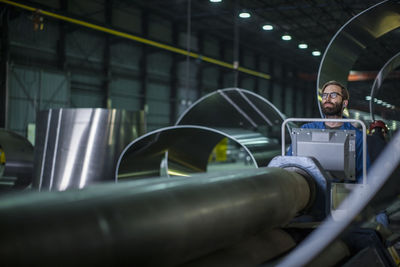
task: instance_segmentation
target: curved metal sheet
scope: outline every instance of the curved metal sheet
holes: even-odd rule
[[[284,116],[274,105],[264,98],[250,91],[238,88],[228,88],[217,90],[209,94],[204,96],[192,104],[177,120],[176,125],[198,125],[215,128],[237,128],[254,130],[266,126],[274,126],[278,125],[278,133],[280,129],[280,126],[284,119]]]
[[[5,155],[5,162],[3,167],[4,169],[0,177],[7,180],[11,179],[10,184],[17,186],[26,186],[30,184],[32,180],[33,164],[33,158],[34,150],[32,144],[24,137],[14,132],[4,129],[0,129],[0,147],[3,151]]]
[[[181,126],[173,126],[160,129],[151,132],[138,138],[130,143],[121,154],[117,162],[116,175],[116,180],[126,178],[144,178],[158,176],[165,176],[172,175],[187,176],[194,173],[202,172],[206,172],[210,155],[214,147],[224,138],[228,138],[238,146],[243,148],[250,157],[253,166],[258,167],[258,162],[249,149],[234,138],[223,132],[208,127],[187,125]]]
[[[335,80],[346,86],[349,73],[359,56],[372,42],[400,26],[400,2],[387,0],[377,4],[355,16],[340,28],[331,40],[326,49],[321,61],[318,73],[316,94],[318,99],[320,88],[328,81]],[[321,108],[320,101],[318,101],[319,110],[322,117],[323,115]]]
[[[229,135],[230,137],[235,139],[249,150],[257,161],[258,166],[266,166],[273,157],[279,155],[280,126],[284,119],[284,115],[270,102],[261,96],[250,91],[238,88],[227,88],[217,90],[199,99],[183,113],[177,121],[175,125],[199,125],[214,128]]]
[[[375,79],[371,89],[371,92],[370,97],[371,95],[370,104],[370,110],[371,120],[373,121],[375,120],[374,107],[374,99],[382,85],[384,81],[389,74],[400,66],[400,52],[399,52],[387,61],[383,67],[380,70]]]
[[[35,176],[33,186],[40,190],[65,190],[71,188],[82,188],[91,183],[110,180],[114,180],[115,166],[119,154],[129,142],[145,132],[144,112],[129,112],[124,110],[79,108],[80,109],[52,109],[40,112],[37,121],[37,127],[35,157]]]

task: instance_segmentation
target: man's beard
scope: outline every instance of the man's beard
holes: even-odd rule
[[[342,106],[343,102],[337,103],[326,102],[322,107],[322,109],[323,113],[327,116],[342,116]],[[330,106],[326,107],[324,105],[326,104],[329,103],[333,105],[334,106]]]

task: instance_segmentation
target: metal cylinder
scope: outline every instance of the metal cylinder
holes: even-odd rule
[[[0,260],[3,264],[74,265],[122,265],[145,266],[169,266],[183,263],[214,251],[234,244],[245,238],[262,231],[286,224],[309,203],[310,189],[308,182],[301,175],[278,168],[260,168],[240,172],[205,174],[190,178],[163,178],[142,180],[113,184],[104,184],[78,191],[32,193],[0,199],[0,248]]]
[[[130,112],[119,110],[81,108],[79,109],[52,109],[40,112],[38,116],[35,146],[35,166],[33,187],[42,190],[56,190],[61,191],[72,188],[82,188],[89,184],[104,181],[114,181],[115,166],[118,156],[128,143],[145,132],[144,112]]]

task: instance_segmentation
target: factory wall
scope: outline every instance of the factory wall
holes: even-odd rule
[[[35,25],[38,14],[14,8],[7,16],[9,56],[7,62],[8,105],[6,126],[10,129],[26,136],[28,124],[34,124],[37,111],[50,108],[70,107],[75,108],[113,108],[133,111],[145,110],[148,131],[171,125],[184,110],[200,97],[221,88],[232,87],[240,87],[257,93],[269,100],[286,116],[309,117],[318,116],[316,104],[313,100],[315,81],[304,81],[295,74],[302,70],[282,62],[265,52],[253,51],[241,43],[239,56],[240,66],[271,75],[271,79],[262,78],[205,62],[144,44],[47,17],[43,17],[43,25]],[[134,7],[105,9],[102,2],[94,1],[35,1],[40,8],[46,9],[62,10],[65,15],[112,28],[176,47],[186,49],[188,38],[186,31],[186,24],[178,23]],[[233,62],[233,43],[208,33],[192,30],[190,37],[191,51],[226,62]]]

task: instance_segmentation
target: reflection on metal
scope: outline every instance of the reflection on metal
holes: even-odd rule
[[[121,110],[93,109],[83,108],[81,109],[53,109],[39,112],[36,129],[35,173],[33,186],[40,190],[65,190],[71,188],[82,188],[91,183],[102,181],[113,180],[117,158],[119,154],[129,142],[145,133],[144,112],[129,112]]]
[[[400,2],[387,0],[375,5],[355,16],[344,25],[340,29],[331,40],[326,49],[321,61],[318,74],[317,85],[317,96],[324,83],[331,80],[335,80],[346,86],[349,73],[361,53],[374,41],[384,35],[400,26]],[[318,104],[321,116],[323,116],[319,100]]]
[[[169,178],[145,179],[114,184],[102,184],[81,190],[71,190],[63,193],[49,192],[14,195],[0,200],[0,227],[1,231],[0,248],[0,258],[3,265],[17,266],[27,264],[47,266],[61,264],[71,266],[77,265],[90,266],[99,265],[112,266],[119,265],[142,266],[175,266],[206,255],[220,249],[230,247],[259,233],[277,228],[286,224],[309,204],[311,192],[310,186],[306,179],[299,174],[278,168],[259,168],[251,170],[197,175],[196,179],[184,178]]]
[[[24,187],[30,184],[32,180],[33,164],[33,154],[34,152],[32,144],[25,138],[13,132],[4,129],[0,129],[0,153],[1,151],[0,160],[0,187],[4,186],[6,188],[14,186],[17,187]]]
[[[371,120],[373,121],[375,120],[374,107],[374,103],[375,105],[374,99],[382,85],[384,81],[389,74],[400,66],[400,53],[398,53],[395,55],[385,63],[385,64],[381,69],[376,77],[372,86],[371,91],[370,108]]]
[[[177,121],[176,125],[199,125],[214,128],[230,136],[248,149],[256,160],[258,166],[265,166],[274,156],[279,155],[280,126],[284,119],[284,116],[274,105],[264,98],[250,91],[238,88],[228,88],[215,91],[201,98],[197,101],[184,112]]]
[[[279,134],[280,124],[284,121],[283,115],[272,103],[253,92],[238,88],[228,88],[215,91],[199,99],[183,113],[177,121],[176,125],[198,125],[215,128],[236,128],[254,130],[261,130],[260,128],[267,126],[271,127],[278,126],[278,136]]]
[[[258,168],[258,162],[250,152],[247,147],[242,145],[239,141],[223,132],[208,127],[184,125],[185,126],[175,126],[159,129],[149,133],[131,142],[124,150],[121,154],[117,164],[116,173],[116,179],[127,178],[140,178],[169,175],[180,176],[187,176],[194,173],[207,171],[209,157],[213,149],[222,139],[226,137],[244,149],[251,158],[251,162]]]

